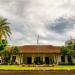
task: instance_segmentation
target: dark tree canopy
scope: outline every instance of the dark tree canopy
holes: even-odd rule
[[[7,40],[0,40],[0,51],[6,50],[7,44],[8,46]]]
[[[17,47],[13,47],[12,49],[12,53],[15,54],[17,54],[19,52],[19,48]]]
[[[62,47],[61,49],[61,53],[63,56],[68,55],[69,56],[73,55],[73,53],[75,49],[75,43],[70,42],[69,44]]]

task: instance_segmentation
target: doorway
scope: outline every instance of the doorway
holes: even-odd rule
[[[48,64],[49,64],[49,57],[45,57],[45,63]]]
[[[32,57],[27,57],[27,64],[32,64]]]
[[[16,62],[16,56],[13,56],[12,58],[12,62]]]
[[[68,63],[71,64],[72,64],[72,60],[71,56],[68,56]]]
[[[65,56],[61,56],[61,62],[64,63],[65,63]]]
[[[36,64],[38,65],[41,64],[40,57],[36,57],[35,65]]]

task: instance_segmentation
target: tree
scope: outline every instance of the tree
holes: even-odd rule
[[[6,64],[10,63],[10,53],[6,50],[4,50],[2,54],[3,54],[3,57],[2,62],[3,60],[2,64]]]
[[[0,53],[2,58],[2,62],[3,64],[8,63],[9,56],[9,52],[7,50],[8,43],[7,40],[0,40]]]
[[[12,54],[16,54],[19,53],[19,48],[17,47],[13,47],[12,50]]]
[[[64,56],[68,55],[68,51],[67,47],[62,47],[61,50],[61,54]]]
[[[64,56],[71,56],[73,51],[73,46],[71,45],[67,45],[69,46],[63,46],[61,49],[61,54]]]
[[[75,49],[75,44],[74,42],[73,49],[74,51]]]
[[[13,62],[12,55],[17,55],[19,52],[19,48],[17,47],[12,47],[12,48],[11,52],[12,50],[11,61],[10,60],[11,64],[17,64],[16,60],[15,62],[14,60]]]
[[[11,32],[9,25],[10,24],[7,20],[6,18],[0,17],[0,52],[2,56],[2,60],[4,60],[5,62],[5,60],[9,55],[8,51],[7,50],[8,43],[7,40],[8,35],[10,38]],[[4,38],[4,39],[3,40],[3,38]]]
[[[74,48],[75,50],[75,44],[71,43],[67,44],[69,45],[66,45],[61,48],[61,52],[62,56],[67,56],[69,60],[69,56],[70,58],[69,64],[72,64],[72,58],[70,57],[73,57],[75,53]]]
[[[11,31],[9,25],[10,24],[7,20],[6,18],[0,17],[0,40],[4,37],[6,40],[8,35],[10,38]]]

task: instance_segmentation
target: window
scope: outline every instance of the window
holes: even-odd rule
[[[0,62],[1,64],[1,59]]]

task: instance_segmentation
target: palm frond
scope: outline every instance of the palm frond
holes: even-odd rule
[[[4,18],[0,17],[0,33],[1,37],[4,36],[7,40],[7,36],[11,37],[10,36],[11,34],[11,30],[9,26],[10,23],[7,21],[7,18]]]

